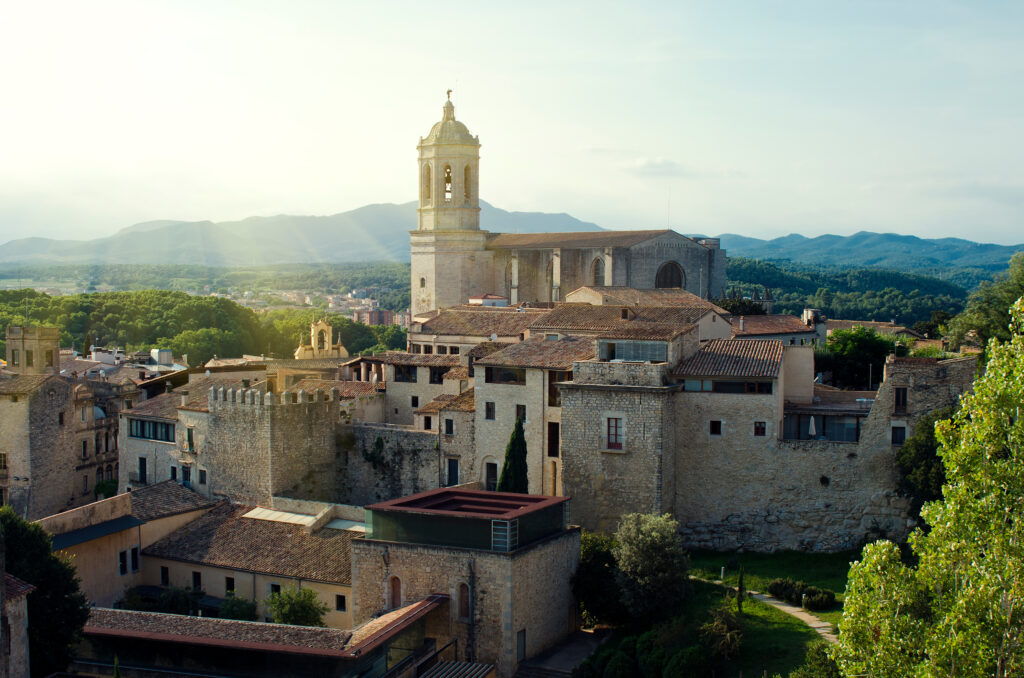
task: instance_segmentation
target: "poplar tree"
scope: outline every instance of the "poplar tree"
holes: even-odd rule
[[[503,492],[528,493],[527,458],[527,448],[524,431],[523,421],[518,417],[506,449],[504,462],[498,483],[497,490]]]

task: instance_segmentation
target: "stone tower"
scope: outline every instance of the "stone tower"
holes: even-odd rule
[[[55,327],[21,326],[8,326],[6,332],[6,352],[7,372],[30,375],[57,374],[60,370],[59,329]]]
[[[413,315],[466,302],[469,296],[478,292],[491,275],[491,255],[485,248],[488,233],[479,229],[479,139],[470,134],[466,126],[455,119],[454,106],[449,98],[444,105],[442,118],[418,144],[419,200],[417,229],[411,232],[411,299]]]

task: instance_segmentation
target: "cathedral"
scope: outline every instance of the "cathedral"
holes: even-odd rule
[[[506,297],[510,303],[562,301],[567,293],[583,286],[622,286],[640,289],[680,288],[707,299],[722,297],[726,280],[726,255],[715,238],[692,239],[669,229],[525,234],[493,233],[481,229],[479,201],[479,139],[456,119],[450,98],[443,106],[443,116],[419,142],[419,200],[417,229],[411,232],[411,299],[413,316],[466,303],[471,296],[490,294]]]

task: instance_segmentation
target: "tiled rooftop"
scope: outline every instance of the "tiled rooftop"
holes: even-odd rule
[[[670,230],[661,230],[602,231],[523,234],[511,234],[507,233],[497,234],[488,241],[487,248],[508,248],[512,249],[549,248],[562,247],[571,248],[625,247],[637,244],[661,235],[675,233]]]
[[[177,420],[177,410],[181,403],[181,392],[176,392],[163,393],[138,403],[130,409],[125,411],[129,416],[136,416],[157,418],[171,420]]]
[[[444,379],[461,380],[465,380],[469,379],[469,374],[468,367],[460,365],[451,369],[444,374]]]
[[[536,320],[530,327],[531,333],[550,331],[566,334],[578,333],[593,336],[623,338],[654,338],[667,340],[691,328],[710,309],[695,307],[652,307],[600,306],[585,304],[562,304]]]
[[[335,380],[327,380],[307,378],[299,381],[286,390],[294,394],[300,390],[310,393],[319,390],[327,394],[333,389],[337,389],[341,398],[354,398],[369,395],[373,395],[384,390],[384,385],[370,382]]]
[[[584,286],[566,295],[566,301],[575,301],[572,297],[577,294],[589,296],[598,294],[601,298],[601,303],[607,305],[660,307],[671,306],[687,306],[710,309],[727,316],[728,312],[709,301],[688,291],[680,289],[639,289],[622,286]]]
[[[419,366],[446,366],[453,367],[459,365],[460,355],[442,354],[419,354],[395,351],[382,353],[367,357],[367,360],[380,362],[385,364]]]
[[[440,394],[420,408],[415,411],[415,414],[429,414],[439,412],[447,404],[457,397],[453,394]]]
[[[464,351],[464,355],[475,360],[488,356],[509,346],[513,345],[514,342],[493,342],[485,341],[473,347],[467,351]]]
[[[575,337],[568,337],[557,340],[549,340],[542,338],[532,338],[526,341],[510,345],[506,348],[476,361],[477,366],[500,366],[563,370],[570,370],[574,361],[590,359],[594,357],[594,340]]]
[[[147,556],[160,557],[213,566],[254,571],[269,574],[343,584],[351,584],[350,541],[359,534],[351,531],[325,528],[309,535],[302,527],[294,524],[242,517],[255,507],[224,504],[143,550]]]
[[[778,376],[782,361],[784,349],[783,342],[776,340],[732,340],[716,339],[708,342],[695,354],[676,368],[674,372],[675,376],[714,377],[756,377],[773,378]]]
[[[527,329],[532,320],[537,318],[543,312],[536,309],[522,309],[503,307],[491,307],[477,306],[470,310],[457,310],[449,309],[442,311],[434,317],[422,323],[418,329],[414,327],[409,331],[413,334],[433,334],[445,336],[464,336],[487,337],[494,335],[501,337],[516,337]]]
[[[148,521],[213,506],[218,502],[206,498],[198,493],[171,480],[145,486],[133,490],[130,494],[132,515],[141,520]]]
[[[14,600],[30,593],[36,589],[36,587],[21,580],[8,573],[4,572],[4,582],[5,592],[4,597],[6,601]]]
[[[52,375],[16,375],[8,373],[0,374],[0,394],[27,394],[32,393],[42,386]]]
[[[814,328],[808,326],[797,316],[779,314],[775,315],[758,315],[734,316],[731,320],[733,337],[745,337],[762,335],[807,333],[811,334],[815,333]],[[739,330],[742,319],[743,329]]]
[[[475,412],[475,399],[474,388],[471,387],[453,399],[446,402],[441,409],[443,411],[450,411],[471,412]]]

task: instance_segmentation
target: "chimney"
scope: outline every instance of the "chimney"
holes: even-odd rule
[[[742,332],[744,331],[744,317],[740,315],[739,322],[739,331]]]
[[[187,403],[189,392],[187,389],[181,391],[181,398],[180,405],[183,407],[187,406]]]
[[[243,379],[241,380],[242,384],[242,388],[245,389],[249,389],[250,387],[251,380],[249,379]]]

